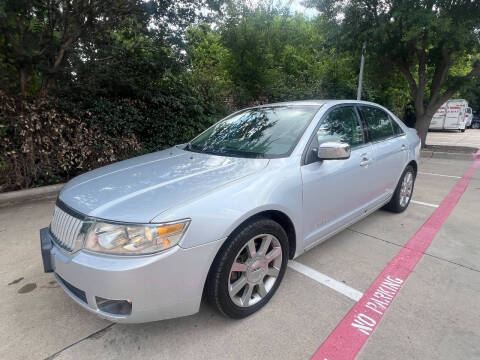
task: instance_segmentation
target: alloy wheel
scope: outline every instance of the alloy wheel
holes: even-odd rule
[[[400,190],[400,206],[402,207],[406,207],[411,197],[413,189],[413,176],[412,172],[408,171],[405,175],[402,182]]]
[[[238,307],[249,307],[259,302],[270,292],[278,278],[282,264],[282,250],[280,242],[274,235],[268,234],[260,234],[250,239],[237,254],[230,270],[228,285],[228,291],[231,299]]]

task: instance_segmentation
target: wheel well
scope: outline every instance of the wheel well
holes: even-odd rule
[[[414,171],[414,174],[416,178],[418,167],[417,162],[415,160],[411,160],[413,161],[410,161],[408,165],[411,165]]]
[[[296,236],[295,229],[293,223],[289,217],[284,213],[280,211],[276,210],[266,210],[258,213],[250,217],[245,220],[239,225],[235,229],[230,236],[235,233],[239,230],[246,224],[251,222],[259,218],[268,218],[279,223],[286,232],[289,244],[289,259],[292,259],[294,257],[296,250]]]
[[[266,210],[258,213],[250,217],[245,220],[235,228],[229,236],[230,239],[233,235],[239,231],[248,223],[260,218],[268,218],[275,221],[281,225],[286,232],[289,244],[289,259],[293,259],[296,251],[296,236],[295,229],[293,223],[289,217],[281,211],[273,210]],[[202,297],[205,296],[206,287],[210,277],[211,271],[220,254],[226,245],[226,241],[221,247],[217,253],[209,269],[205,283]]]

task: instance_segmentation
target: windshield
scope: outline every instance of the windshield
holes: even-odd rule
[[[201,134],[187,145],[186,150],[229,156],[273,158],[278,157],[284,157],[290,155],[303,132],[318,110],[320,106],[279,106],[248,109],[234,114],[219,122]]]

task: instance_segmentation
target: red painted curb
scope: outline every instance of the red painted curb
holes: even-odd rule
[[[378,325],[383,316],[415,267],[457,204],[475,173],[480,166],[480,149],[474,156],[474,160],[472,164],[462,177],[455,185],[436,210],[401,250],[389,263],[366,291],[363,296],[352,308],[313,355],[311,360],[339,360],[354,359]]]

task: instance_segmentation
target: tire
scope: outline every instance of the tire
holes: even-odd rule
[[[463,133],[465,132],[465,129],[463,129],[459,130]]]
[[[409,164],[405,169],[401,176],[393,195],[389,203],[384,207],[385,209],[396,213],[400,213],[406,210],[409,204],[414,190],[415,174],[413,167]],[[404,181],[409,182],[409,180],[404,180],[409,177],[410,177],[411,181],[411,185],[407,185],[407,188],[402,192],[402,186],[404,183]],[[403,196],[405,196],[405,191],[409,191],[408,198],[405,199]]]
[[[249,316],[263,307],[272,297],[278,288],[283,278],[288,263],[288,240],[286,232],[277,222],[267,218],[261,218],[248,223],[231,235],[218,253],[212,265],[207,281],[206,295],[208,301],[212,304],[223,314],[232,318],[239,319]],[[269,243],[266,251],[261,248]],[[255,255],[252,257],[253,247]],[[267,257],[270,253],[271,260]]]

